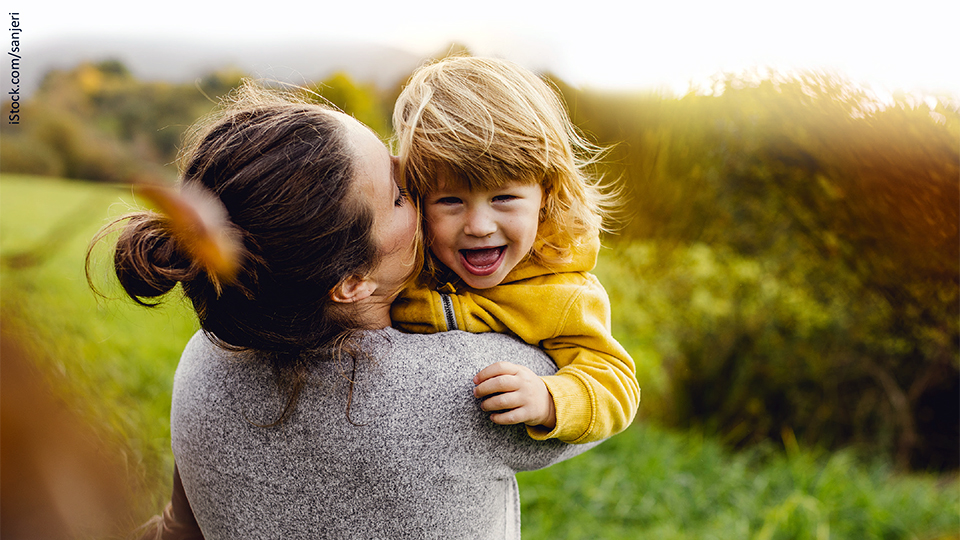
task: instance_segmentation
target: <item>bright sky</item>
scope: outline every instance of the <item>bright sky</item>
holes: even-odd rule
[[[892,2],[873,0],[806,0],[798,3],[773,0],[582,0],[578,3],[549,0],[484,0],[480,2],[425,0],[392,0],[390,8],[369,0],[313,0],[288,6],[286,1],[255,2],[248,9],[238,2],[209,6],[199,0],[166,0],[162,2],[132,2],[128,0],[93,0],[86,2],[33,1],[3,11],[19,10],[25,43],[41,43],[62,36],[88,36],[92,39],[120,36],[200,40],[215,42],[278,43],[297,39],[345,39],[389,44],[423,55],[433,54],[454,40],[467,45],[476,54],[501,55],[537,69],[549,69],[571,84],[610,89],[667,89],[683,93],[690,81],[702,82],[715,73],[769,66],[781,69],[826,69],[882,92],[897,90],[946,93],[960,97],[960,75],[956,21],[960,20],[960,0],[916,0]]]

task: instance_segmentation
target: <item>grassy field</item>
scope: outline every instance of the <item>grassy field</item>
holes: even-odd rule
[[[549,469],[520,475],[524,538],[791,539],[960,539],[960,487],[956,474],[938,476],[897,473],[884,461],[865,461],[848,452],[824,453],[788,442],[786,453],[771,446],[733,454],[711,438],[695,433],[678,433],[641,422],[585,455]],[[95,261],[95,280],[111,298],[99,300],[89,289],[83,273],[83,259],[88,241],[109,216],[118,216],[133,199],[128,190],[60,180],[6,175],[0,179],[0,279],[4,331],[23,345],[62,400],[89,421],[92,432],[135,489],[130,511],[117,519],[127,528],[158,511],[168,494],[172,462],[169,438],[169,403],[172,378],[181,347],[197,327],[190,310],[175,298],[159,309],[143,309],[121,298],[109,279],[109,260]]]

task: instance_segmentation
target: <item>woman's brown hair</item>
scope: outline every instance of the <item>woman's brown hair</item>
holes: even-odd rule
[[[120,218],[94,239],[90,250],[108,231],[120,229],[113,258],[116,275],[127,295],[141,304],[152,305],[179,283],[195,309],[202,329],[223,347],[254,350],[273,365],[290,393],[282,418],[288,413],[303,383],[307,359],[357,352],[355,334],[358,326],[342,308],[334,308],[328,293],[342,280],[353,275],[364,275],[376,266],[379,252],[372,236],[374,214],[357,197],[354,186],[355,158],[345,137],[344,125],[329,108],[246,83],[225,100],[218,112],[194,125],[181,156],[181,193],[207,193],[226,213],[222,226],[236,241],[238,264],[228,276],[219,275],[191,248],[189,234],[182,233],[167,213],[139,212]]]

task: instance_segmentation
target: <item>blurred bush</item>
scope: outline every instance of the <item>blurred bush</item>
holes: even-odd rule
[[[645,341],[663,362],[662,379],[670,382],[661,417],[677,425],[703,424],[739,444],[766,438],[799,437],[806,442],[834,447],[853,443],[890,453],[903,466],[956,468],[960,454],[960,218],[960,113],[948,100],[925,101],[903,96],[886,105],[840,79],[818,73],[786,78],[719,77],[714,87],[673,100],[641,95],[609,95],[562,88],[577,124],[612,149],[608,176],[619,177],[631,197],[631,214],[614,246],[617,256],[609,261],[616,315],[626,320],[626,340]]]
[[[52,149],[40,144],[34,139],[26,135],[10,133],[2,136],[2,144],[0,144],[0,172],[16,172],[33,175],[61,177],[64,173],[63,165],[59,157]]]
[[[896,456],[923,467],[955,468],[956,412],[952,410],[956,376],[955,365],[915,356],[908,339],[896,333],[895,312],[881,295],[862,290],[853,274],[839,266],[819,265],[814,260],[794,265],[771,258],[744,257],[728,249],[699,243],[672,249],[653,242],[634,242],[603,258],[597,272],[614,300],[614,330],[638,359],[638,376],[645,386],[643,414],[677,427],[696,427],[720,434],[734,446],[798,437],[807,444],[836,448],[852,444]],[[900,387],[924,389],[922,394],[912,395]],[[940,353],[951,351],[948,343]]]
[[[383,99],[382,93],[374,86],[369,84],[360,84],[352,80],[349,75],[343,72],[338,72],[321,82],[307,88],[307,98],[312,94],[323,97],[321,101],[325,101],[346,112],[376,132],[385,140],[391,136],[392,132],[390,118],[392,114],[393,102]]]
[[[238,86],[245,74],[234,69],[219,70],[188,84],[138,80],[120,62],[109,60],[97,63],[82,63],[70,70],[53,70],[45,75],[37,92],[21,105],[20,125],[0,124],[3,141],[0,171],[8,173],[37,174],[98,181],[117,182],[144,177],[174,179],[177,173],[174,165],[185,130],[201,116],[211,111],[222,97]],[[345,74],[339,72],[307,89],[320,96],[317,101],[327,100],[371,126],[385,137],[389,135],[389,105],[374,86],[355,83]],[[9,101],[3,106],[9,110]]]

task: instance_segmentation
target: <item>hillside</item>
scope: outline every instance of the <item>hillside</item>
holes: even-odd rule
[[[36,91],[44,75],[52,69],[69,69],[84,61],[120,60],[141,81],[190,82],[227,66],[255,76],[296,83],[321,80],[338,71],[349,73],[352,78],[384,88],[393,86],[409,74],[422,59],[419,55],[391,47],[369,43],[318,40],[296,44],[268,46],[252,44],[238,46],[208,41],[165,41],[118,39],[92,41],[88,38],[64,38],[51,42],[41,43],[26,53],[22,82],[22,92],[27,98]]]

